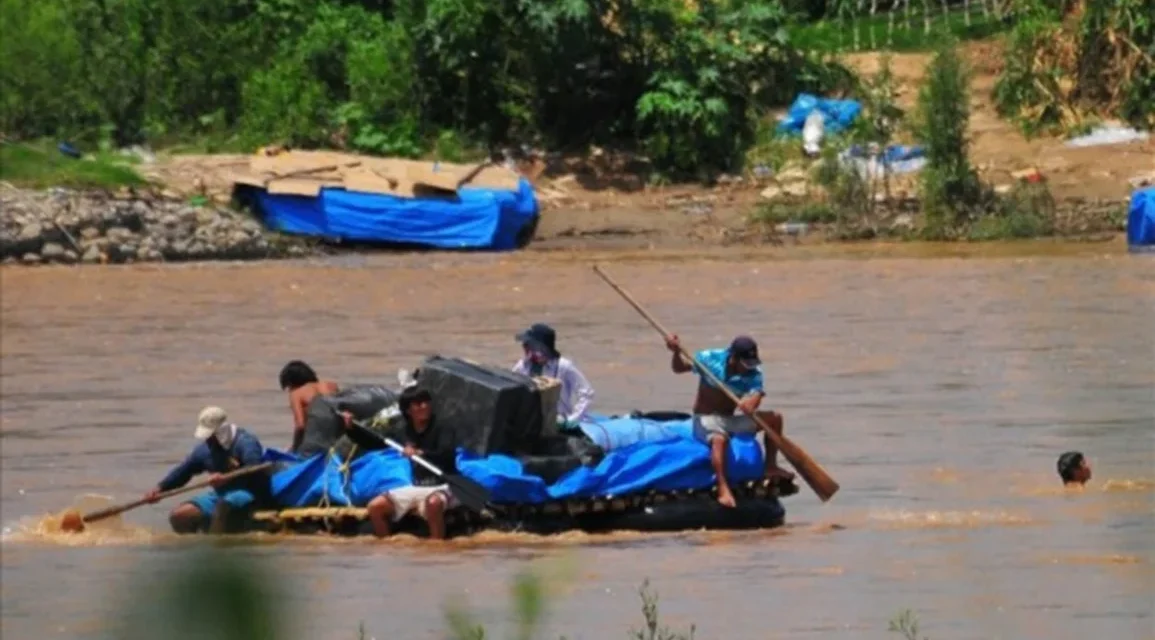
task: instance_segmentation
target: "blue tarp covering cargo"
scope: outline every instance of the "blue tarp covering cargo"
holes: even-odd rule
[[[777,127],[777,131],[782,134],[801,135],[806,119],[813,110],[817,109],[824,115],[824,121],[823,129],[826,134],[837,133],[849,128],[861,111],[863,106],[856,100],[838,100],[821,98],[811,94],[804,93],[799,95],[789,109],[785,117]]]
[[[459,187],[456,196],[434,197],[402,197],[386,194],[357,192],[339,188],[323,188],[316,197],[257,192],[257,203],[265,224],[272,229],[284,233],[356,242],[402,244],[445,249],[484,249],[502,251],[518,248],[519,240],[526,241],[539,212],[533,186],[523,177],[516,191],[470,186]]]
[[[626,494],[646,490],[666,491],[707,488],[714,483],[708,447],[688,437],[676,436],[660,440],[636,443],[609,451],[597,466],[576,468],[548,486],[540,477],[526,474],[517,458],[494,454],[483,458],[458,450],[457,462],[460,472],[478,482],[490,491],[495,502],[530,504],[562,499]],[[319,455],[276,473],[273,478],[273,490],[278,503],[285,508],[313,506],[327,502],[330,506],[362,506],[382,492],[409,484],[412,479],[412,463],[392,450],[369,453],[353,461],[346,471],[334,456]],[[743,435],[732,438],[728,472],[734,483],[761,478],[764,470],[761,449],[752,436]],[[292,456],[270,449],[265,458],[276,460],[296,460]],[[690,425],[687,421],[673,430],[682,431]]]
[[[1127,242],[1131,251],[1140,252],[1155,252],[1155,186],[1136,190],[1132,195],[1130,203],[1127,230]]]
[[[677,438],[690,438],[692,434],[691,420],[658,420],[626,417],[612,418],[591,414],[588,418],[580,423],[579,427],[587,438],[608,452],[642,442],[651,442]]]

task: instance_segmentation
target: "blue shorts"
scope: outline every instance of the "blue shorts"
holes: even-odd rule
[[[194,497],[186,502],[195,506],[201,513],[204,527],[208,528],[214,510],[218,502],[223,498],[232,510],[241,511],[249,509],[254,506],[255,498],[249,491],[237,489],[229,491],[222,496],[213,489]]]

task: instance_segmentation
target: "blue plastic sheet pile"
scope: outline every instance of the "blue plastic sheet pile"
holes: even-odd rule
[[[503,455],[477,456],[458,449],[457,462],[459,471],[487,488],[496,503],[535,503],[572,498],[616,496],[650,490],[666,491],[709,488],[715,482],[707,446],[690,437],[690,421],[661,422],[630,418],[598,419],[582,428],[602,429],[614,443],[629,442],[623,446],[607,447],[607,454],[597,466],[577,468],[548,486],[540,477],[526,474],[518,459]],[[270,448],[265,459],[297,462],[273,476],[274,497],[283,508],[322,506],[362,506],[383,492],[410,484],[412,480],[412,463],[391,449],[362,455],[345,468],[335,456],[323,454],[304,460]],[[728,470],[732,482],[742,482],[761,478],[764,470],[762,450],[753,437],[744,435],[732,437]]]
[[[1155,252],[1155,186],[1135,190],[1131,197],[1127,227],[1127,240],[1130,251],[1137,252]]]
[[[825,135],[841,132],[850,127],[861,112],[862,106],[860,102],[853,100],[838,100],[822,98],[811,94],[799,94],[789,109],[785,117],[777,126],[777,132],[781,134],[794,135],[801,135],[806,119],[814,109],[820,110],[824,117],[824,123],[823,128]]]

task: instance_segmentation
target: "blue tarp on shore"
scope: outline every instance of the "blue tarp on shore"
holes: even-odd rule
[[[400,244],[445,249],[482,249],[505,251],[517,248],[519,234],[530,227],[540,212],[532,185],[523,177],[516,192],[469,186],[460,187],[457,196],[408,198],[382,194],[356,192],[337,188],[323,188],[317,197],[256,192],[257,205],[268,228],[284,233],[355,242]]]
[[[650,489],[664,491],[708,488],[716,481],[709,460],[709,450],[705,445],[688,437],[676,435],[658,440],[640,441],[610,450],[597,466],[574,469],[549,486],[539,477],[526,474],[519,460],[505,455],[476,456],[463,450],[458,451],[457,462],[460,472],[486,487],[497,503],[538,503],[559,499],[622,495]],[[411,462],[392,450],[373,452],[354,460],[346,472],[335,457],[320,454],[305,461],[269,448],[265,459],[299,461],[295,465],[276,473],[273,478],[273,490],[278,503],[285,508],[327,504],[331,506],[363,506],[374,497],[388,490],[409,484],[412,480]],[[734,483],[757,479],[763,474],[763,455],[752,435],[732,437],[728,471]],[[687,420],[665,423],[674,432],[686,431]],[[635,420],[619,419],[605,421],[610,423]]]
[[[1136,190],[1132,195],[1130,203],[1127,227],[1127,241],[1130,250],[1136,252],[1155,252],[1155,186]]]
[[[817,109],[824,115],[823,129],[826,135],[840,132],[850,127],[862,110],[862,106],[860,102],[853,100],[840,100],[821,98],[811,94],[803,93],[798,95],[796,99],[789,109],[785,117],[777,126],[777,133],[783,134],[801,135],[807,118],[813,110]]]

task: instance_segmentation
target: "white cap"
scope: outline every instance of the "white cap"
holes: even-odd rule
[[[194,431],[194,438],[201,440],[206,440],[215,434],[219,428],[223,426],[228,420],[226,412],[222,408],[214,406],[208,406],[201,410],[198,419],[198,423]]]

